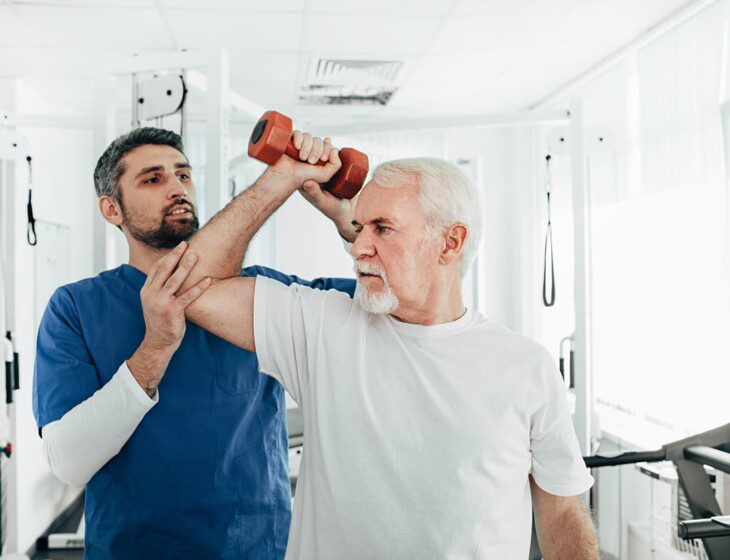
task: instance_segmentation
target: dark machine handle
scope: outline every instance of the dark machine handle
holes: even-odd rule
[[[6,404],[11,404],[13,401],[13,391],[14,383],[13,374],[14,364],[10,362],[3,360],[5,363],[5,374],[6,396]]]
[[[659,450],[635,452],[620,452],[616,454],[597,455],[584,457],[585,464],[589,468],[612,466],[642,462],[658,462],[666,460],[666,452],[663,448]]]
[[[13,374],[14,379],[13,380],[14,384],[13,386],[14,390],[20,389],[20,377],[19,358],[19,354],[16,352],[14,352],[13,357]]]
[[[689,540],[701,538],[724,537],[730,536],[730,516],[719,516],[714,518],[682,521],[678,522],[678,536],[684,540]]]
[[[713,467],[725,473],[730,474],[730,453],[725,452],[711,447],[703,446],[691,446],[684,449],[684,455],[686,459],[697,463]]]

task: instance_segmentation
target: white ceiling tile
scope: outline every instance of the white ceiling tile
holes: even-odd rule
[[[455,5],[452,11],[452,15],[458,15],[469,16],[492,13],[507,10],[512,11],[516,11],[524,15],[533,10],[548,9],[557,13],[563,12],[574,5],[581,2],[588,3],[593,0],[516,0],[458,0]]]
[[[241,81],[236,83],[233,89],[238,93],[268,108],[275,108],[279,105],[285,103],[295,103],[298,98],[298,84],[292,83],[279,83],[261,82]]]
[[[179,48],[226,48],[234,50],[250,50],[285,51],[297,50],[299,46],[302,19],[301,15],[294,13],[273,14],[260,12],[214,12],[170,9],[165,12]]]
[[[457,64],[450,54],[426,55],[419,60],[416,67],[406,78],[406,84],[419,86],[440,85],[457,90],[467,88],[475,90],[485,87],[511,63],[505,58],[503,50],[486,53],[479,52],[459,55]]]
[[[339,52],[361,53],[366,56],[371,55],[379,57],[396,57],[403,54],[418,54],[435,35],[441,19],[437,17],[421,16],[417,17],[361,15],[355,16],[320,14],[312,14],[308,16],[302,48],[308,51],[330,52],[329,56],[338,56]]]
[[[152,8],[156,7],[155,0],[23,0],[23,4],[37,5],[57,7],[67,7],[71,8],[76,7],[105,8],[113,7],[120,8]]]
[[[358,0],[338,0],[335,4],[330,0],[311,0],[307,7],[310,12],[343,15],[384,15],[388,16],[409,15],[443,15],[449,12],[455,4],[455,0],[370,0],[366,1]]]
[[[262,82],[279,83],[288,82],[292,83],[297,81],[299,57],[297,53],[293,52],[283,53],[277,52],[231,51],[229,56],[230,64],[230,82],[232,86],[245,82]]]
[[[73,47],[113,47],[128,46],[132,49],[153,49],[168,48],[172,46],[159,13],[156,9],[147,9],[64,7],[18,5],[14,9],[36,39],[33,44],[39,45]]]
[[[257,12],[266,11],[270,12],[287,11],[300,11],[304,9],[305,5],[305,0],[247,0],[243,1],[239,0],[160,0],[160,4],[166,8],[175,8],[200,10],[216,12],[217,11],[236,11]]]
[[[561,15],[550,10],[543,9],[539,12],[523,14],[516,10],[510,10],[506,8],[485,13],[465,16],[454,16],[449,18],[441,28],[438,35],[429,47],[429,52],[467,53],[477,51],[487,52],[491,49],[508,47],[518,44],[534,42],[544,35],[553,33],[556,26],[560,24]]]

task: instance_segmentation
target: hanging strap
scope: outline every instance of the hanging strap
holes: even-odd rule
[[[545,189],[547,197],[547,212],[548,218],[545,236],[543,267],[543,277],[542,296],[545,307],[550,307],[554,305],[556,296],[555,285],[555,280],[552,231],[551,218],[551,195],[552,185],[550,173],[550,163],[551,157],[548,153],[546,157],[546,168],[547,176],[545,184]],[[550,266],[550,294],[549,299],[547,292],[548,258]]]
[[[543,302],[546,307],[554,306],[556,293],[555,290],[555,279],[553,253],[552,232],[551,222],[548,221],[545,238],[544,253],[543,287],[542,292]],[[548,250],[549,246],[550,275],[551,275],[550,285],[551,284],[550,298],[548,300],[547,289],[547,284]]]
[[[33,214],[32,197],[32,168],[31,163],[32,159],[31,156],[27,156],[29,175],[28,197],[27,208],[27,228],[26,235],[28,244],[34,247],[37,243],[37,238],[35,228],[36,221]]]

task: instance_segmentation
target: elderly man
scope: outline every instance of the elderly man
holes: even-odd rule
[[[184,308],[208,287],[206,280],[175,298],[174,293],[194,261],[183,261],[180,274],[168,279],[147,275],[163,254],[177,261],[185,250],[185,242],[198,228],[191,171],[179,135],[162,129],[139,128],[114,140],[97,162],[94,181],[103,218],[123,231],[129,245],[129,263],[91,278],[59,288],[49,302],[39,329],[34,386],[34,410],[52,472],[67,484],[86,487],[86,559],[238,558],[283,559],[290,525],[291,502],[283,389],[274,379],[258,375],[257,357],[185,321]],[[244,199],[242,225],[259,228],[258,213],[267,202],[250,199],[250,194],[278,186],[282,166],[270,167]],[[242,271],[239,257],[236,274],[247,276],[265,275],[284,283],[303,281],[263,267],[248,267]],[[335,288],[353,294],[354,280],[323,279],[307,285],[317,288]],[[324,144],[318,140],[318,155],[310,154],[313,139],[309,138],[299,156],[316,161]],[[316,166],[300,163],[300,168],[318,170]],[[225,254],[212,250],[216,260]]]
[[[264,190],[255,186],[194,237],[188,251],[199,256],[199,262],[186,279],[183,290],[206,275],[216,278],[212,286],[186,309],[189,318],[211,332],[257,354],[262,372],[280,381],[302,408],[306,441],[286,558],[320,559],[435,558],[526,559],[529,550],[532,503],[545,559],[597,559],[597,546],[591,521],[578,498],[593,482],[582,461],[566,403],[565,391],[549,354],[533,342],[495,324],[463,305],[460,285],[478,246],[482,220],[474,187],[454,166],[436,159],[401,160],[380,165],[358,198],[350,235],[357,279],[355,300],[334,291],[317,291],[304,286],[286,286],[263,277],[219,279],[234,275],[242,246],[253,233],[244,200],[258,201],[261,215],[269,214],[303,183],[313,197],[328,198],[311,180],[326,181],[338,166],[337,152],[324,145],[328,174],[317,178],[293,162],[280,165],[281,179]],[[338,213],[348,206],[330,199],[318,205],[324,212]],[[158,262],[156,276],[168,277],[175,259]]]

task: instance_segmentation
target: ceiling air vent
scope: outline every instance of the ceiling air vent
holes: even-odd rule
[[[299,99],[302,104],[348,105],[386,105],[397,89],[396,79],[402,67],[402,62],[398,61],[322,59],[312,60],[310,65],[307,83],[300,88]]]

